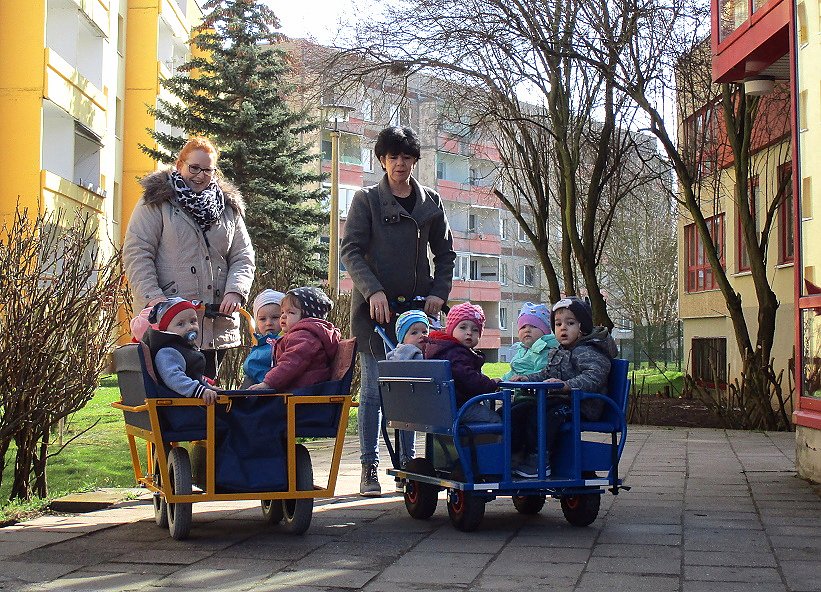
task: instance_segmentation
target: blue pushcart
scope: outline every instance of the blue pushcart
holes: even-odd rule
[[[601,495],[608,490],[615,495],[624,488],[617,469],[627,436],[625,413],[629,388],[627,361],[615,359],[610,368],[608,395],[571,391],[572,418],[560,427],[555,451],[550,455],[552,475],[545,477],[547,453],[543,445],[539,451],[539,476],[534,479],[514,478],[511,465],[511,405],[514,387],[533,389],[537,394],[538,428],[539,442],[545,442],[547,394],[552,387],[550,383],[501,383],[502,391],[472,397],[461,409],[457,408],[449,361],[379,361],[379,384],[384,416],[389,428],[425,433],[425,456],[414,458],[403,469],[395,463],[387,472],[403,482],[405,507],[412,518],[427,519],[435,513],[440,490],[448,490],[447,505],[451,523],[461,531],[474,531],[482,521],[486,503],[498,497],[511,497],[516,510],[524,514],[536,514],[543,508],[547,496],[559,499],[564,516],[573,526],[588,526],[598,517]],[[499,404],[503,422],[498,424],[468,423],[461,421],[466,408],[478,404]],[[588,422],[581,419],[580,402],[588,397],[605,401],[605,409],[600,421]]]

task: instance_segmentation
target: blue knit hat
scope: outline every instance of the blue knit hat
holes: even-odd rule
[[[517,330],[522,328],[524,325],[529,324],[539,329],[546,335],[551,334],[550,318],[551,316],[548,307],[543,304],[535,304],[527,301],[523,306],[519,314],[517,322]]]
[[[397,319],[395,327],[398,343],[402,343],[410,327],[416,323],[423,323],[430,329],[430,321],[427,315],[421,310],[409,310],[399,315]]]

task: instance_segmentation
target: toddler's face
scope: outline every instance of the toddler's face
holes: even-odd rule
[[[581,327],[576,317],[570,309],[562,308],[554,312],[555,328],[554,333],[559,343],[564,346],[572,346],[581,337]]]
[[[259,308],[255,317],[257,332],[263,335],[278,332],[280,328],[281,307],[277,304],[272,303],[263,306]]]
[[[453,336],[458,342],[467,347],[472,348],[478,344],[480,333],[478,325],[474,322],[470,320],[463,320],[453,329]]]
[[[528,349],[539,339],[546,334],[540,329],[530,324],[524,324],[518,331],[518,337],[523,346]]]
[[[193,332],[195,339],[199,332],[199,321],[195,310],[189,308],[181,311],[173,317],[166,330],[177,335],[184,337],[184,338]]]
[[[426,342],[426,339],[429,333],[428,325],[422,322],[416,322],[410,326],[405,335],[402,344],[410,344],[421,348],[421,345]]]
[[[280,322],[280,326],[283,332],[286,333],[291,330],[296,323],[302,318],[302,311],[288,301],[284,301],[281,307]]]

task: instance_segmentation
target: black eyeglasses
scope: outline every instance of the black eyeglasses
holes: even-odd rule
[[[187,164],[188,169],[191,174],[195,176],[200,175],[198,174],[203,173],[210,178],[216,172],[217,168],[203,168],[195,164]]]

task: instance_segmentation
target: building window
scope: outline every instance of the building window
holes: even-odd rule
[[[692,377],[699,384],[715,386],[726,386],[727,374],[727,363],[726,338],[719,337],[717,338],[693,338],[691,342],[692,346]]]
[[[698,235],[695,224],[690,224],[684,227],[685,247],[685,256],[687,263],[687,273],[685,285],[686,292],[697,292],[716,289],[717,285],[710,263],[705,254],[704,246]],[[724,212],[706,219],[706,221],[713,244],[718,251],[720,261],[723,269],[725,265],[724,247],[725,241]]]
[[[499,313],[499,319],[500,329],[508,329],[508,312],[507,308],[501,307]]]
[[[364,173],[365,172],[374,172],[374,153],[371,147],[365,146],[361,146],[361,160]]]
[[[468,226],[467,231],[470,233],[477,233],[477,223],[476,214],[472,214],[468,214]]]
[[[479,175],[476,169],[470,167],[469,172],[469,183],[472,187],[478,184],[478,181]]]
[[[361,108],[362,116],[365,121],[373,121],[373,103],[371,98],[366,95],[363,99]]]
[[[504,218],[500,218],[500,240],[507,240],[508,230],[508,220]]]
[[[531,287],[535,285],[535,266],[531,265],[521,265],[521,271],[520,282],[526,286]]]
[[[457,254],[454,267],[453,275],[453,279],[460,280],[465,280],[468,278],[470,261],[470,256],[467,254]]]
[[[737,221],[736,228],[736,243],[738,267],[738,271],[750,271],[750,261],[745,238],[741,223],[741,217],[739,212],[736,217]],[[750,214],[756,235],[758,231],[757,214],[759,197],[760,193],[759,182],[759,176],[755,175],[748,180],[748,201]]]
[[[471,259],[469,265],[470,273],[470,277],[469,275],[470,280],[477,280],[481,279],[479,265],[479,261],[475,259]]]
[[[507,285],[508,281],[508,267],[507,263],[500,263],[500,285]]]
[[[518,224],[518,241],[521,242],[525,242],[529,239],[528,238],[522,226]]]
[[[446,177],[446,164],[437,154],[436,165],[436,176],[437,180],[444,180]]]
[[[779,188],[783,196],[779,208],[779,252],[778,257],[779,263],[788,263],[794,261],[794,212],[792,178],[792,162],[788,162],[779,166],[778,170]]]
[[[341,133],[339,140],[339,162],[342,164],[357,165],[361,166],[363,153],[360,142],[360,136],[355,134]],[[322,159],[330,163],[332,159],[332,143],[329,131],[323,131],[321,141]]]

